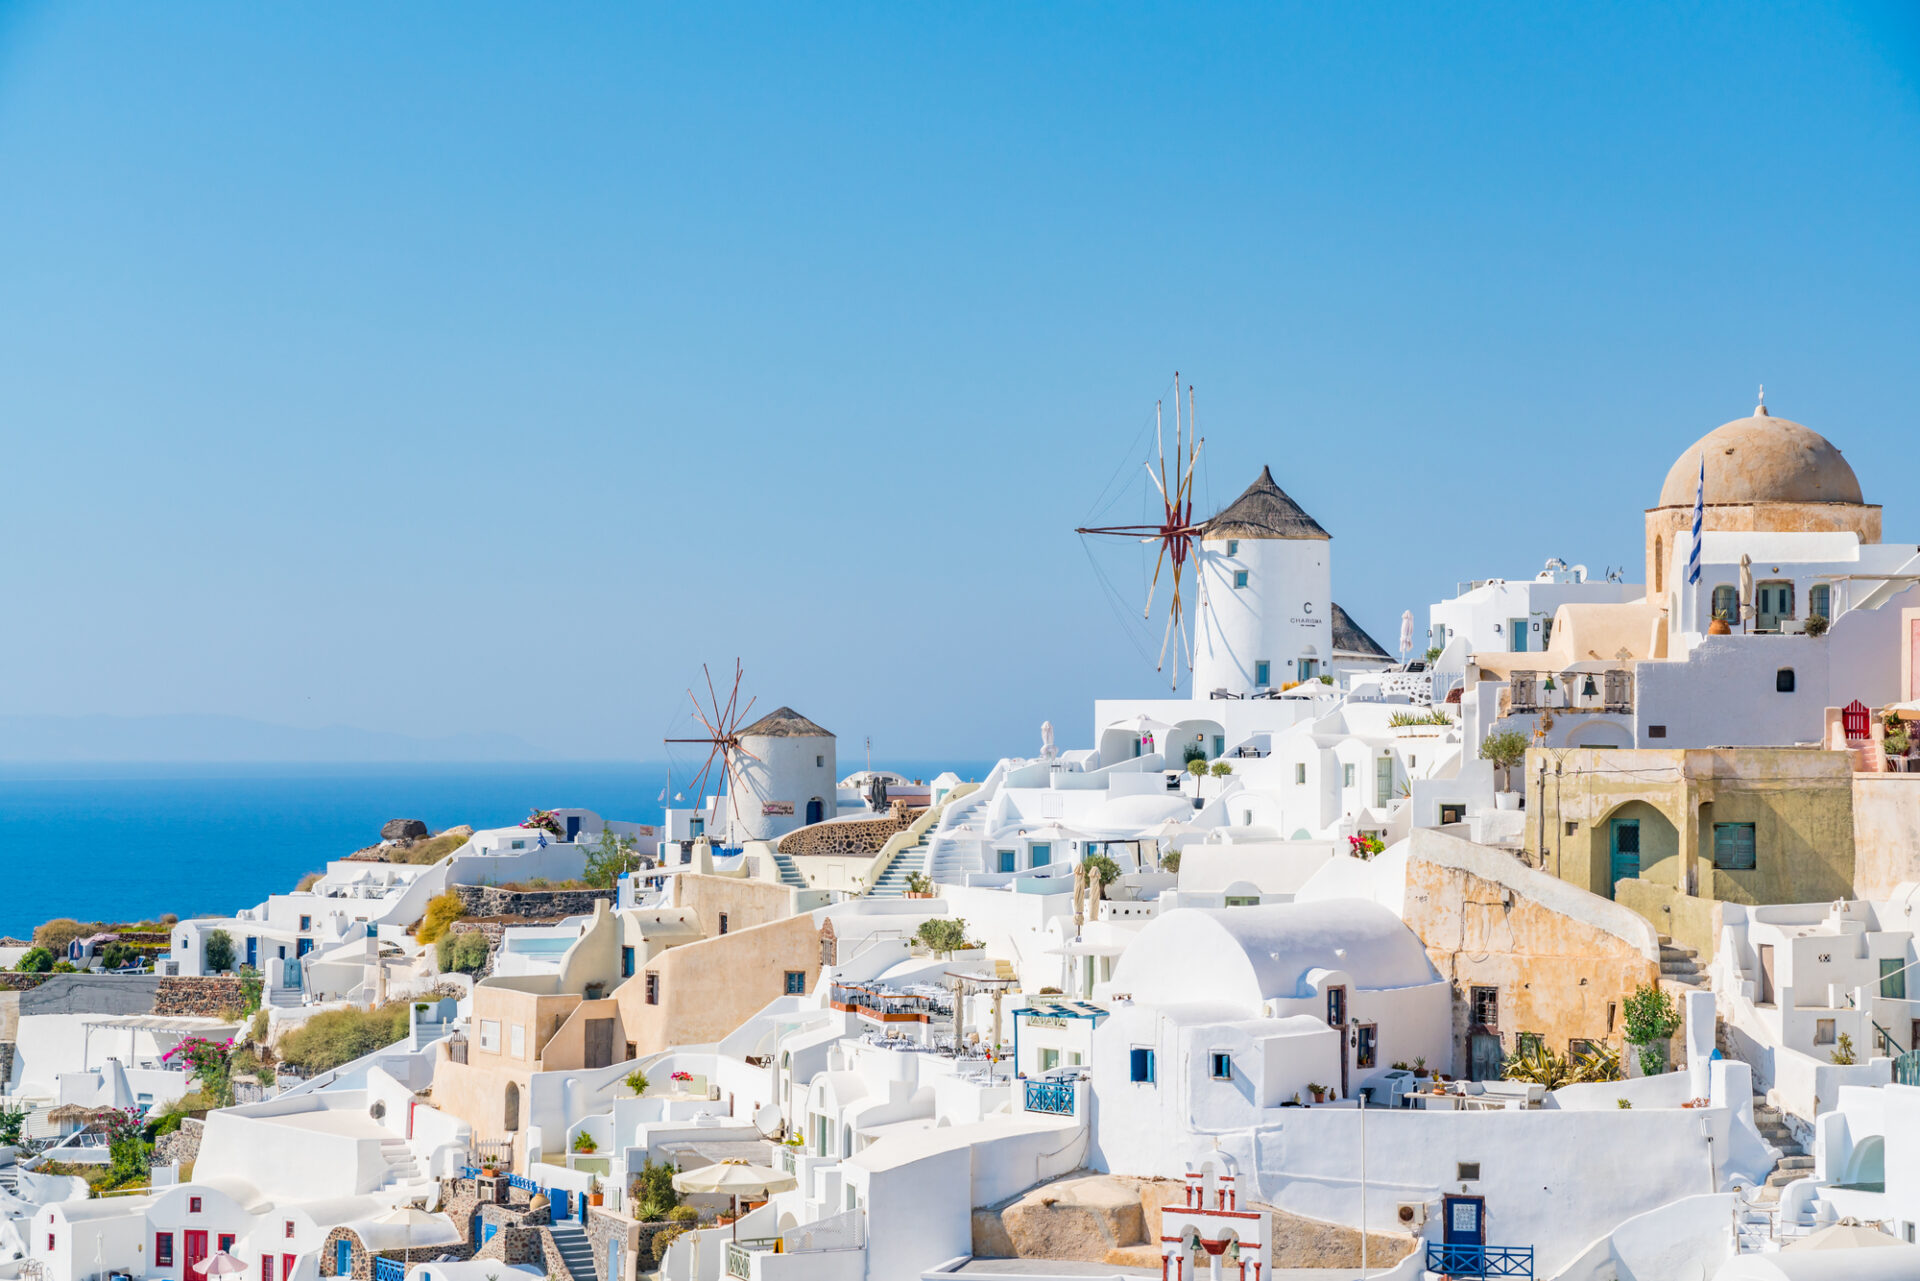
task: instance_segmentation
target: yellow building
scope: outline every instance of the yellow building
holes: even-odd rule
[[[1647,917],[1660,932],[1711,957],[1717,935],[1720,901],[1747,905],[1816,902],[1852,897],[1855,859],[1852,767],[1848,754],[1812,748],[1747,747],[1695,749],[1531,749],[1525,765],[1527,830],[1524,839],[1531,861],[1551,875],[1618,901]]]

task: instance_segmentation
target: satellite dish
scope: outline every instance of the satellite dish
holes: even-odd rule
[[[776,1103],[766,1103],[754,1112],[754,1123],[757,1129],[764,1134],[770,1134],[777,1131],[782,1123],[782,1112]]]

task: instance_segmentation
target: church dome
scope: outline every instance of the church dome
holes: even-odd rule
[[[1863,504],[1862,491],[1852,468],[1828,440],[1800,423],[1771,416],[1762,404],[1752,416],[1725,423],[1698,440],[1674,463],[1665,480],[1659,500],[1659,507],[1693,507],[1703,457],[1705,476],[1704,500],[1709,506],[1766,503],[1816,503]]]

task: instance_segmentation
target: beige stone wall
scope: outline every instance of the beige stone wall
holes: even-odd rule
[[[888,815],[862,820],[832,821],[802,827],[779,839],[776,849],[786,855],[805,855],[870,856],[878,853],[893,834],[906,828],[923,810],[909,808],[905,802],[895,801]]]
[[[1517,1050],[1519,1033],[1538,1033],[1557,1054],[1566,1055],[1574,1038],[1620,1045],[1620,1004],[1639,986],[1658,983],[1657,951],[1648,956],[1650,940],[1631,936],[1646,931],[1618,908],[1521,865],[1509,855],[1434,832],[1419,832],[1408,865],[1403,918],[1422,940],[1436,969],[1453,985],[1453,1065],[1428,1065],[1463,1076],[1468,1071],[1472,987],[1494,987],[1498,995],[1498,1023],[1485,1031],[1499,1034],[1504,1054]],[[1608,916],[1620,918],[1609,929]]]
[[[1884,899],[1902,882],[1920,881],[1920,775],[1902,774],[1855,775],[1852,780],[1854,811],[1854,895],[1864,899]]]
[[[810,915],[805,914],[674,947],[655,957],[615,991],[627,1037],[641,1056],[674,1046],[719,1041],[775,997],[783,994],[786,971],[801,971],[806,988],[811,991],[819,971],[821,945]],[[658,1004],[645,1003],[647,974],[658,975]]]
[[[1672,894],[1750,905],[1828,901],[1851,896],[1855,873],[1854,779],[1848,754],[1812,748],[1746,748],[1529,751],[1525,768],[1528,820],[1523,837],[1531,860],[1548,872],[1602,896],[1613,896],[1611,821],[1622,816],[1640,819],[1643,854],[1639,878]],[[1756,867],[1750,871],[1716,868],[1713,859],[1713,825],[1717,822],[1753,823],[1756,837]]]
[[[722,913],[727,915],[729,932],[777,921],[792,915],[792,890],[784,885],[740,878],[681,873],[672,879],[675,906],[688,909],[696,915],[703,935],[713,937],[720,933],[719,918]]]

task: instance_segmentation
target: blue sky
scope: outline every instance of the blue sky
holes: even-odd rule
[[[701,662],[743,658],[762,707],[789,702],[853,742],[914,759],[1033,750],[1043,717],[1083,743],[1094,698],[1157,688],[1071,528],[1085,520],[1177,369],[1198,383],[1210,499],[1226,502],[1265,465],[1334,536],[1335,594],[1382,642],[1463,577],[1530,573],[1547,558],[1638,565],[1641,513],[1688,442],[1767,397],[1844,448],[1894,538],[1920,538],[1911,489],[1920,295],[1920,23],[1909,6],[1330,6],[154,6],[0,5],[0,432],[6,448],[0,714],[203,713],[437,735],[508,731],[567,756],[656,758]]]

